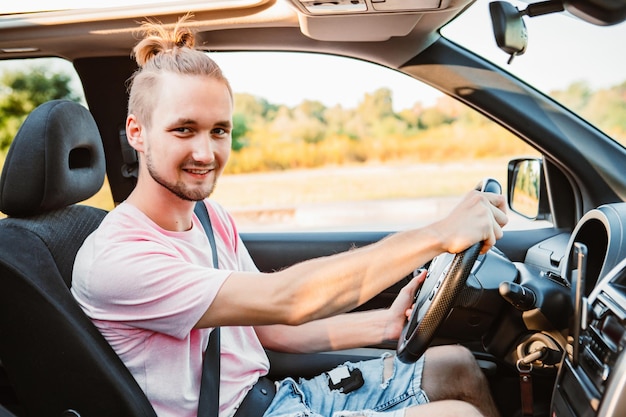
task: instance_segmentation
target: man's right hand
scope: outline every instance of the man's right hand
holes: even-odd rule
[[[487,252],[503,235],[503,228],[509,220],[506,214],[506,199],[501,195],[493,193],[481,192],[473,190],[467,194],[459,204],[443,219],[433,224],[433,227],[440,237],[444,251],[452,253],[459,253],[477,242],[483,242],[481,253]]]

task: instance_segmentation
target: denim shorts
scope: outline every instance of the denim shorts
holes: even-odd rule
[[[339,390],[330,388],[328,372],[307,380],[301,378],[298,382],[290,378],[278,382],[276,395],[266,411],[263,417],[347,417],[355,415],[374,417],[383,412],[398,416],[404,415],[403,410],[409,407],[427,403],[428,399],[421,387],[421,383],[424,360],[423,356],[415,363],[405,364],[394,357],[394,366],[392,376],[384,381],[384,360],[391,355],[387,353],[379,358],[355,363],[348,362],[344,365],[350,370],[357,368],[361,371],[364,382],[361,387],[346,394]]]

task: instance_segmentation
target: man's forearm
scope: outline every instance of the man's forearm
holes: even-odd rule
[[[308,353],[356,348],[378,344],[384,341],[387,327],[389,321],[387,310],[372,310],[364,312],[347,313],[328,318],[313,321],[297,326],[278,325],[256,326],[257,333],[265,348],[281,352],[296,353]]]

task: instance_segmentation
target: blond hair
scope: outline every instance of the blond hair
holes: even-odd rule
[[[141,25],[140,29],[143,33],[143,39],[134,47],[132,55],[140,68],[130,77],[128,112],[134,114],[144,123],[148,125],[151,123],[151,117],[155,98],[153,92],[160,80],[160,73],[167,72],[184,75],[195,75],[211,77],[223,82],[232,96],[232,92],[229,82],[224,76],[219,66],[204,52],[195,48],[195,33],[189,28],[184,26],[192,16],[188,14],[178,20],[173,28],[169,28],[158,22],[148,20]]]

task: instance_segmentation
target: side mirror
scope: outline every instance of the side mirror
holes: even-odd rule
[[[508,192],[507,194],[508,204],[511,210],[529,219],[536,220],[543,220],[548,218],[550,213],[545,192],[545,181],[542,160],[537,158],[523,158],[510,161],[508,165]]]

